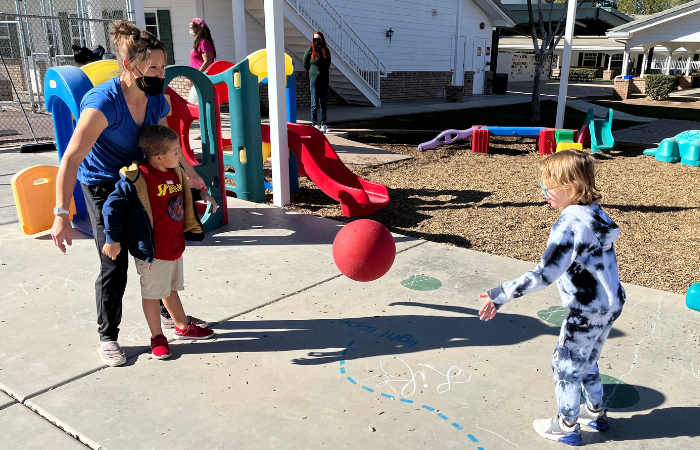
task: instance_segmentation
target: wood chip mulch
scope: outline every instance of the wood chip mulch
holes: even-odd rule
[[[413,159],[373,168],[349,167],[361,177],[388,185],[391,198],[389,206],[367,217],[380,222],[396,233],[532,262],[538,262],[552,225],[560,213],[545,203],[539,187],[538,169],[542,158],[536,150],[534,141],[515,138],[491,138],[491,154],[472,154],[469,143],[463,142],[422,153],[416,151],[417,144],[433,137],[418,135],[394,137],[365,135],[353,139],[399,153],[410,155]],[[622,282],[683,294],[692,283],[700,280],[700,169],[680,164],[661,163],[641,154],[643,149],[619,146],[609,155],[595,155],[600,162],[597,182],[604,196],[601,204],[622,230],[616,248]],[[353,220],[342,216],[339,204],[324,194],[309,180],[302,177],[300,193],[292,196],[291,210],[346,222]]]

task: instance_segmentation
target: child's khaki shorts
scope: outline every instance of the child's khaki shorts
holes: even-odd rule
[[[172,261],[168,261],[155,259],[150,265],[150,271],[148,262],[135,258],[137,272],[140,276],[141,292],[142,298],[147,299],[163,299],[170,296],[171,291],[180,291],[184,290],[184,279],[183,260],[181,256],[178,260]]]

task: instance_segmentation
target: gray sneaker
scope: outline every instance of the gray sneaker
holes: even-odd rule
[[[101,357],[103,363],[107,365],[112,367],[122,365],[126,362],[125,354],[117,342],[100,342],[98,345],[98,351]]]
[[[209,323],[198,318],[187,315],[188,324],[193,324],[204,328],[208,328]],[[161,315],[161,324],[163,328],[171,329],[175,326],[172,318],[168,318]]]
[[[605,431],[609,429],[609,424],[607,414],[607,409],[602,409],[598,412],[591,411],[587,405],[584,403],[580,405],[580,411],[577,423],[598,431]]]
[[[581,445],[582,441],[580,429],[580,425],[577,423],[570,427],[563,423],[563,419],[558,415],[556,418],[536,420],[533,422],[533,426],[536,432],[541,436],[547,439],[560,442],[568,445],[575,446]]]

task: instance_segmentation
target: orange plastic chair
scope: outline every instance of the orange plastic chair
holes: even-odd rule
[[[51,229],[55,218],[53,211],[55,204],[56,180],[59,167],[51,166],[33,166],[19,172],[13,176],[11,183],[21,228],[25,234],[30,235]],[[73,199],[71,199],[70,210],[70,221],[76,212]]]

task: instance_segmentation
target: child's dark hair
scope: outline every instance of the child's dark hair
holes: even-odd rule
[[[139,144],[147,158],[152,158],[156,156],[166,154],[170,150],[172,142],[179,142],[179,137],[175,131],[168,127],[160,125],[154,125],[148,127],[141,132],[139,138]]]

